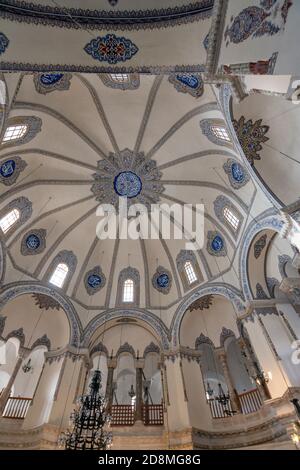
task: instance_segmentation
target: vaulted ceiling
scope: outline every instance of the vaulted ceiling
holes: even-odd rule
[[[161,203],[205,203],[205,239],[203,249],[195,253],[204,281],[218,276],[230,267],[239,237],[232,234],[216,216],[214,202],[218,196],[225,195],[246,220],[247,207],[254,188],[250,183],[238,189],[233,189],[223,166],[231,158],[238,158],[231,144],[222,147],[209,139],[200,129],[200,121],[207,119],[223,120],[213,88],[207,84],[201,97],[185,92],[167,76],[140,75],[133,89],[124,90],[108,87],[104,76],[93,74],[76,74],[67,76],[68,82],[64,90],[55,89],[47,94],[37,84],[37,77],[26,73],[21,79],[9,113],[9,119],[19,116],[34,116],[40,118],[42,123],[41,131],[30,141],[18,146],[11,144],[1,149],[1,162],[18,155],[26,165],[12,186],[1,185],[0,210],[13,200],[21,196],[28,198],[32,203],[33,212],[29,220],[6,239],[8,261],[17,271],[7,280],[46,279],[49,268],[56,255],[63,250],[72,251],[77,258],[77,266],[67,291],[69,296],[83,305],[104,308],[114,306],[116,302],[118,276],[122,269],[130,266],[137,269],[140,275],[140,307],[167,306],[179,300],[185,292],[176,264],[176,257],[185,246],[185,240],[99,240],[96,235],[96,226],[99,221],[95,214],[98,203],[92,190],[99,161],[110,163],[112,157],[120,161],[120,153],[127,149],[134,153],[140,152],[157,163],[162,192],[157,196]],[[46,230],[45,247],[41,252],[30,255],[22,253],[22,240],[31,230]],[[96,266],[100,266],[106,280],[105,286],[91,297],[84,286],[85,274]],[[162,266],[172,274],[172,285],[168,294],[162,295],[152,286],[152,278],[158,266]],[[220,258],[208,253],[206,239],[208,232],[217,230],[226,242],[227,253]],[[106,178],[109,194],[116,196],[113,179]],[[5,77],[9,89],[18,79],[13,73]]]

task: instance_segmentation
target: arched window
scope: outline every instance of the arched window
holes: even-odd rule
[[[213,125],[211,128],[212,132],[213,132],[217,139],[223,140],[227,142],[230,142],[230,138],[227,131],[225,127]]]
[[[129,80],[129,76],[130,75],[121,73],[118,73],[114,74],[110,74],[111,79],[116,82],[119,83],[127,83]]]
[[[3,233],[7,233],[12,226],[19,220],[20,216],[20,212],[18,209],[14,208],[3,217],[1,218],[0,222],[0,226],[3,232]]]
[[[119,275],[118,282],[116,304],[120,307],[126,305],[127,307],[130,303],[130,306],[138,306],[140,299],[140,277],[139,273],[137,269],[132,267],[127,267],[122,270]]]
[[[184,265],[184,268],[187,279],[189,284],[191,284],[197,281],[197,277],[195,271],[191,262],[191,261],[188,260]]]
[[[124,281],[123,290],[123,302],[133,302],[134,300],[134,281],[131,279],[127,279]]]
[[[197,284],[203,281],[203,277],[195,255],[194,251],[188,250],[181,250],[177,256],[176,259],[177,268],[182,281],[183,287],[185,291],[189,290]]]
[[[240,220],[237,214],[233,211],[231,207],[225,206],[223,210],[223,212],[224,218],[231,227],[236,231],[238,230],[240,224]]]
[[[12,125],[7,127],[4,134],[3,141],[4,142],[9,142],[9,141],[21,139],[26,133],[29,127],[25,124],[18,124],[16,125]]]
[[[63,285],[69,270],[68,266],[64,263],[59,263],[61,264],[58,264],[50,279],[50,283],[58,287],[62,287]]]

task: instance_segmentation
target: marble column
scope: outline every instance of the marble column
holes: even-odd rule
[[[115,358],[110,358],[108,361],[108,370],[106,388],[106,392],[105,397],[107,401],[107,407],[110,411],[113,404],[113,383],[114,371],[117,365],[117,359]]]
[[[230,395],[231,403],[231,404],[233,411],[240,411],[240,406],[236,391],[235,391],[230,374],[227,361],[226,352],[223,350],[217,353],[221,364],[224,376],[228,389]]]
[[[0,399],[0,414],[2,414],[4,410],[7,401],[10,396],[12,387],[16,378],[17,375],[21,367],[24,357],[24,355],[21,351],[16,362],[14,369],[6,386],[2,392]]]
[[[142,421],[142,416],[143,396],[143,374],[144,360],[142,360],[138,359],[137,361],[136,359],[136,421]]]

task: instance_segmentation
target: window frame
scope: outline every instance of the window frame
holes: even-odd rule
[[[6,235],[17,222],[20,221],[21,216],[20,209],[16,208],[13,208],[0,218],[0,226],[3,235]],[[7,227],[6,230],[4,226],[7,219],[7,224],[6,222]],[[14,219],[11,223],[8,222],[11,220]]]
[[[66,262],[61,262],[56,265],[56,266],[50,277],[49,282],[52,285],[59,288],[63,288],[68,276],[70,269],[69,271],[69,267]],[[59,279],[57,280],[62,279],[61,283],[54,282],[54,281],[55,276]],[[63,278],[60,273],[64,273],[64,274]]]

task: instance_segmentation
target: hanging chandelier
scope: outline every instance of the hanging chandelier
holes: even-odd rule
[[[68,430],[60,435],[58,443],[67,450],[105,450],[109,449],[112,443],[112,433],[108,431],[111,419],[107,412],[105,398],[100,394],[101,382],[101,372],[97,369],[93,375],[90,386],[90,390],[89,394],[80,396],[78,400],[78,407],[72,413],[70,417],[73,425],[72,430]]]

